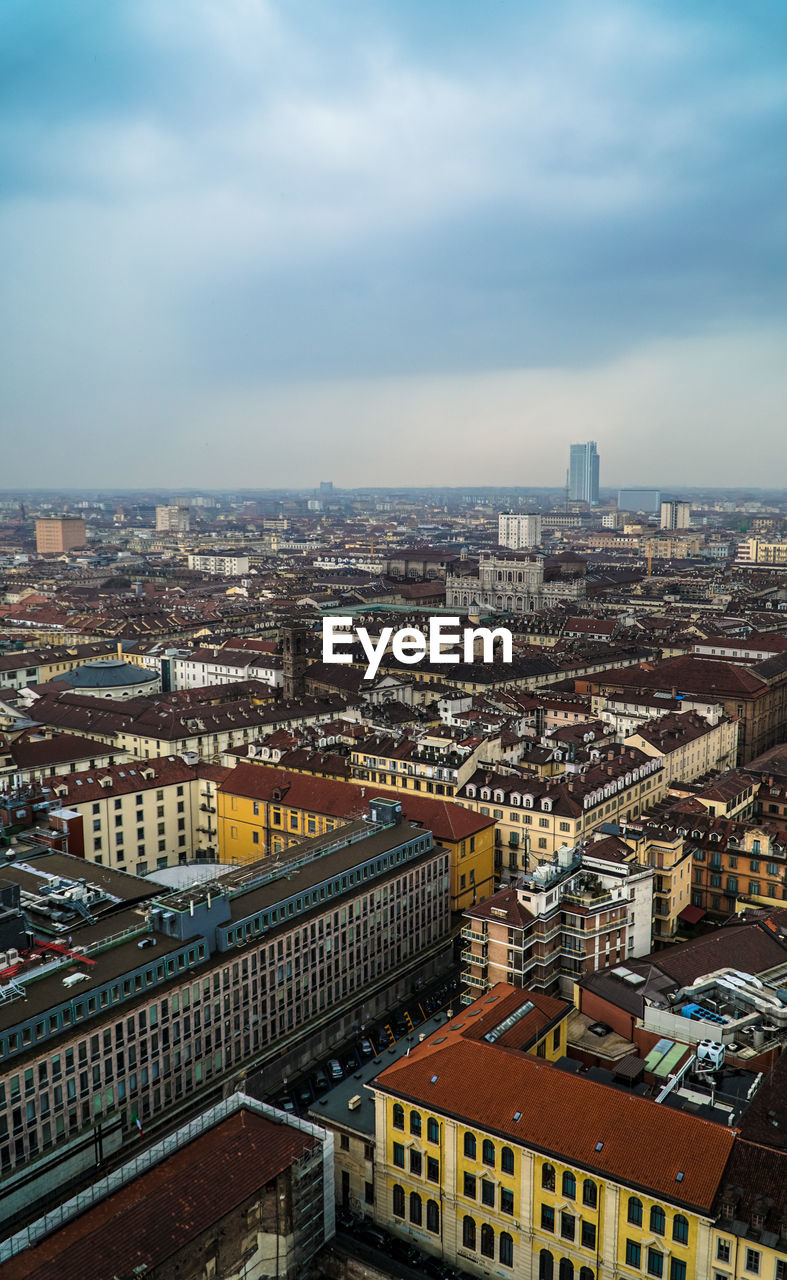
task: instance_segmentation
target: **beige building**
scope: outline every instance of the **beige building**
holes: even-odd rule
[[[57,779],[51,789],[54,825],[68,829],[68,852],[95,863],[139,875],[192,860],[195,856],[214,858],[217,850],[216,786],[228,771],[220,767],[189,765],[177,755],[83,771]]]
[[[647,755],[661,760],[667,784],[675,778],[687,783],[714,770],[726,770],[734,766],[737,757],[738,735],[738,722],[724,717],[712,726],[694,711],[667,715],[644,725],[625,739],[625,745],[635,747]]]
[[[175,505],[158,505],[156,509],[156,532],[188,532],[190,528],[190,512],[188,508]]]
[[[485,815],[495,817],[501,869],[515,872],[528,869],[532,861],[551,859],[565,845],[574,846],[604,823],[629,822],[664,797],[666,787],[661,761],[629,747],[624,755],[611,753],[583,774],[569,775],[559,781],[498,773],[479,768],[473,776],[455,795],[457,802]]]
[[[689,502],[674,500],[667,500],[661,502],[660,515],[660,526],[662,530],[687,530],[690,526],[691,507]]]
[[[39,554],[61,554],[70,550],[84,548],[86,544],[86,527],[84,519],[77,517],[67,517],[48,517],[36,520],[36,549]]]

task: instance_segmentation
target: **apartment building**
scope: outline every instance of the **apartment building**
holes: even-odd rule
[[[43,734],[35,730],[5,736],[0,733],[0,791],[13,791],[81,770],[107,767],[129,758],[126,754],[112,750],[104,743],[73,734]]]
[[[739,542],[737,546],[736,563],[742,565],[763,565],[780,568],[787,567],[787,540],[769,540],[757,537],[750,537]]]
[[[549,1280],[627,1280],[647,1274],[670,1280],[693,1280],[710,1275],[715,1197],[736,1138],[728,1127],[567,1071],[521,1048],[521,1032],[536,1002],[536,994],[498,985],[401,1059],[382,1069],[373,1084],[375,1104],[375,1216],[380,1225],[472,1275],[517,1275]]]
[[[451,881],[451,907],[454,913],[490,895],[494,888],[494,820],[440,798],[358,786],[338,780],[293,772],[257,762],[242,762],[229,772],[217,788],[219,859],[234,865],[277,854],[306,837],[324,834],[358,818],[368,807],[368,797],[375,796],[399,805],[405,819],[431,831],[438,843],[448,851]]]
[[[686,924],[696,923],[696,914],[691,905],[693,850],[691,845],[680,831],[667,824],[660,826],[658,822],[646,817],[634,823],[616,824],[605,824],[590,846],[590,853],[603,849],[605,841],[611,840],[620,848],[631,850],[637,862],[653,869],[652,933],[654,945],[663,946],[674,942],[681,928]]]
[[[228,684],[243,680],[255,680],[275,688],[282,688],[284,681],[281,655],[234,649],[227,646],[220,648],[204,648],[173,654],[171,661],[173,688],[180,689]]]
[[[91,862],[140,875],[200,858],[206,860],[217,857],[216,789],[228,771],[219,765],[189,763],[176,755],[79,771],[54,780],[48,791],[52,824],[67,831],[67,852]]]
[[[48,517],[37,519],[35,524],[36,550],[38,554],[63,554],[71,550],[80,549],[86,547],[86,523],[81,517],[64,517]]]
[[[176,505],[157,505],[155,513],[156,525],[156,532],[172,532],[181,533],[190,531],[190,512],[188,507]]]
[[[654,871],[634,861],[634,854],[618,842],[602,841],[586,849],[566,849],[555,863],[541,863],[532,874],[518,877],[516,884],[500,890],[485,902],[464,911],[462,964],[463,1002],[467,1004],[498,983],[572,997],[574,983],[581,976],[632,956],[648,954],[651,946]]]
[[[388,806],[370,806],[371,820],[304,844],[286,860],[237,869],[218,880],[133,905],[122,899],[141,882],[104,867],[92,869],[84,899],[91,921],[77,917],[72,898],[83,888],[72,874],[72,889],[62,892],[64,864],[86,865],[58,854],[58,893],[73,909],[63,925],[74,944],[18,946],[13,980],[0,1007],[0,1189],[6,1217],[36,1198],[31,1185],[57,1164],[59,1177],[68,1177],[93,1163],[97,1125],[107,1151],[135,1140],[137,1118],[149,1130],[231,1080],[244,1065],[279,1057],[330,1027],[331,1035],[349,1034],[361,1006],[374,1011],[376,999],[396,980],[411,982],[443,951],[450,927],[448,856],[427,831],[399,821]],[[24,886],[26,915],[36,940],[52,930],[50,891],[54,876],[44,859],[4,868],[4,876]],[[109,914],[99,920],[101,901],[109,898]],[[101,891],[91,888],[99,875]]]
[[[82,664],[104,658],[113,658],[117,656],[117,646],[115,642],[96,642],[71,646],[52,646],[44,648],[9,652],[0,654],[0,690],[20,689],[28,685],[44,684]]]
[[[246,554],[228,553],[211,554],[201,553],[191,553],[188,557],[188,567],[193,570],[224,577],[235,577],[249,574],[249,558]]]
[[[496,821],[496,840],[500,867],[513,873],[529,869],[530,858],[551,859],[564,845],[575,846],[605,822],[630,821],[663,796],[666,789],[660,760],[646,756],[635,748],[627,748],[623,754],[610,751],[584,773],[569,774],[559,781],[479,768],[456,794],[457,802]]]
[[[350,754],[351,778],[358,783],[372,783],[439,796],[452,797],[473,774],[482,759],[489,762],[499,760],[501,755],[501,734],[485,735],[434,730],[415,738],[404,735],[375,735],[355,744]]]
[[[542,520],[540,515],[524,514],[501,513],[498,518],[498,541],[501,546],[514,550],[530,549],[539,545],[542,537]]]
[[[738,739],[738,721],[722,717],[712,726],[694,711],[674,712],[644,724],[624,739],[624,743],[661,760],[667,784],[676,779],[687,782],[697,779],[712,770],[725,770],[733,768],[737,759]]]
[[[634,667],[612,669],[578,682],[578,691],[595,695],[652,695],[660,692],[674,698],[678,694],[709,703],[721,703],[728,718],[739,722],[738,763],[744,764],[782,740],[787,733],[787,655],[782,654],[750,666],[730,661],[686,655]]]

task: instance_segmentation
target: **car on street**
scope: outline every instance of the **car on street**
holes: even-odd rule
[[[330,1087],[330,1081],[325,1071],[318,1069],[313,1076],[313,1084],[315,1095],[318,1096],[327,1091]]]
[[[360,1052],[366,1057],[374,1056],[374,1048],[371,1042],[368,1038],[361,1039],[359,1044]]]
[[[344,1073],[341,1064],[338,1059],[330,1059],[327,1064],[328,1073],[331,1079],[336,1082],[342,1080],[344,1076]]]
[[[292,1098],[289,1094],[285,1094],[275,1099],[274,1104],[275,1107],[288,1113],[294,1113],[296,1109]]]

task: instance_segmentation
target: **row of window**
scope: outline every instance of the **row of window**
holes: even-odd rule
[[[597,1186],[592,1179],[584,1179],[582,1186],[582,1203],[591,1208],[597,1208],[598,1194]],[[561,1183],[561,1190],[564,1197],[570,1199],[577,1199],[577,1181],[575,1175],[569,1171],[565,1171],[562,1176]],[[556,1185],[556,1178],[554,1166],[546,1162],[542,1166],[541,1183],[543,1189],[554,1192]]]
[[[560,1237],[573,1243],[576,1238],[576,1218],[574,1214],[566,1211],[560,1211]],[[581,1247],[596,1250],[596,1224],[582,1219],[580,1223],[580,1231],[579,1238]],[[541,1229],[555,1234],[556,1228],[556,1216],[555,1209],[548,1205],[541,1205]]]
[[[680,1244],[688,1244],[689,1228],[688,1220],[683,1214],[677,1213],[672,1220],[672,1240]],[[649,1221],[650,1230],[653,1234],[666,1235],[666,1212],[660,1205],[653,1205],[650,1210]],[[637,1226],[643,1226],[643,1206],[640,1198],[631,1196],[628,1201],[627,1212],[627,1222]]]
[[[480,1252],[482,1256],[492,1260],[497,1256],[501,1264],[510,1267],[514,1266],[514,1256],[513,1237],[507,1232],[501,1232],[497,1241],[497,1254],[494,1228],[488,1223],[482,1223],[479,1233],[474,1219],[467,1215],[463,1219],[462,1242],[464,1248],[471,1251],[476,1251],[480,1244]]]
[[[645,1248],[638,1242],[628,1239],[626,1243],[626,1264],[632,1268],[641,1269],[643,1265],[648,1276],[659,1278],[665,1277],[665,1255],[653,1246]],[[672,1257],[669,1261],[668,1280],[687,1280],[687,1263],[683,1260]]]
[[[433,1117],[429,1117],[427,1121],[427,1141],[431,1143],[439,1143],[440,1134],[438,1121]],[[399,1103],[393,1105],[392,1123],[394,1128],[404,1131],[405,1125],[404,1109]],[[418,1111],[410,1111],[409,1132],[415,1136],[420,1136],[422,1132],[422,1118]]]
[[[546,1249],[542,1249],[539,1256],[539,1280],[554,1280],[555,1272],[555,1261],[551,1252]],[[564,1258],[559,1261],[557,1276],[559,1280],[575,1280],[575,1267],[571,1260]],[[587,1266],[581,1266],[578,1273],[578,1280],[595,1280],[593,1269]]]

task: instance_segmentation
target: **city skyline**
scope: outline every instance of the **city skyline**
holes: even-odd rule
[[[15,73],[5,78],[2,325],[6,371],[0,404],[6,484],[30,483],[21,438],[36,442],[36,477],[41,485],[233,487],[239,475],[280,488],[301,485],[306,460],[316,480],[343,458],[346,486],[387,482],[497,483],[513,473],[534,484],[560,483],[567,446],[578,436],[597,439],[611,487],[653,476],[653,483],[764,485],[770,478],[785,395],[783,178],[775,160],[785,126],[783,11],[765,2],[737,11],[668,4],[654,10],[615,4],[476,8],[471,5],[351,4],[329,12],[312,2],[162,9],[151,3],[102,7],[79,0],[70,6],[11,4],[4,14],[5,45]]]

